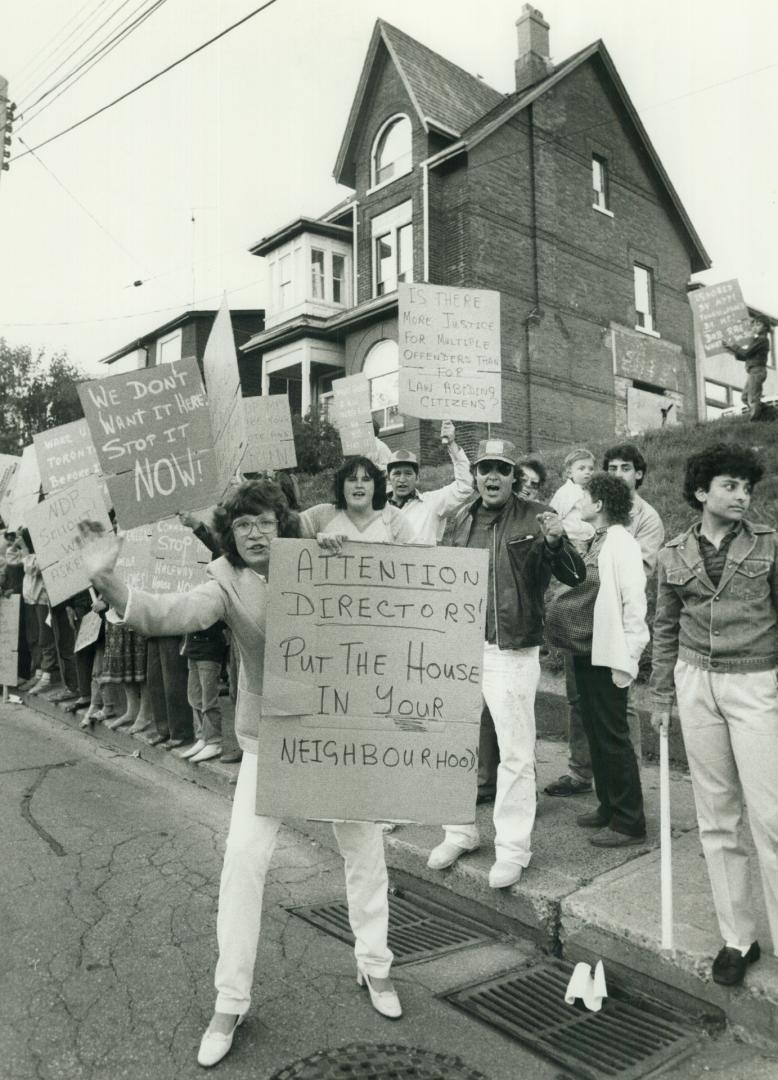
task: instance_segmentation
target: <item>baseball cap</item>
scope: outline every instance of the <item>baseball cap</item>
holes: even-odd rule
[[[484,460],[502,461],[514,466],[518,455],[517,448],[511,441],[499,439],[488,439],[479,441],[477,455],[474,462],[475,465]]]
[[[398,465],[409,465],[413,467],[418,474],[419,467],[416,455],[408,450],[399,449],[393,453],[386,463],[386,472],[389,473],[393,466]]]

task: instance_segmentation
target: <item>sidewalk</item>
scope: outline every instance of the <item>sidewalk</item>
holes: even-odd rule
[[[750,970],[744,986],[731,992],[710,981],[710,963],[721,944],[712,908],[706,870],[699,843],[690,779],[681,770],[671,773],[675,918],[675,956],[663,956],[660,942],[659,825],[659,779],[657,766],[648,763],[641,767],[649,831],[646,846],[618,851],[595,849],[588,842],[588,832],[576,826],[575,817],[594,806],[594,795],[552,799],[541,792],[544,786],[565,771],[566,745],[543,737],[537,743],[538,811],[533,841],[533,859],[518,885],[509,890],[493,890],[488,887],[488,871],[493,859],[492,805],[477,807],[482,847],[443,873],[426,868],[427,853],[442,839],[442,829],[430,826],[401,826],[386,837],[387,864],[401,878],[414,878],[413,887],[464,906],[504,926],[519,924],[518,931],[571,960],[602,958],[607,970],[626,972],[637,987],[698,1011],[707,1004],[723,1010],[731,1024],[750,1035],[778,1041],[778,959],[772,956],[757,870],[754,865],[754,885],[762,960]],[[134,737],[99,726],[91,736],[176,774],[180,778],[230,797],[239,766],[210,761],[194,766]],[[26,696],[26,704],[69,727],[79,724],[50,703]],[[332,828],[316,822],[298,822],[295,827],[334,848]]]

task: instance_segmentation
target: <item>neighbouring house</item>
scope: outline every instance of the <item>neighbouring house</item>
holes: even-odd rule
[[[217,311],[213,309],[189,310],[126,344],[100,360],[108,369],[106,376],[154,366],[189,357],[196,357],[202,374],[203,358],[206,345]],[[263,309],[236,309],[230,312],[237,355],[243,396],[258,396],[261,391],[261,374],[256,361],[240,352],[240,347],[263,329],[265,313]]]
[[[264,328],[240,347],[245,358],[260,361],[263,393],[289,392],[295,412],[326,408],[333,380],[362,370],[370,381],[373,411],[385,440],[433,459],[440,452],[434,424],[398,413],[397,283],[408,280],[500,291],[502,309],[503,423],[491,429],[522,447],[544,449],[634,430],[656,404],[669,409],[670,422],[698,416],[694,340],[686,287],[691,275],[711,266],[707,254],[645,130],[602,40],[555,64],[549,56],[549,27],[539,11],[526,4],[519,19],[514,91],[505,96],[388,23],[376,22],[336,162],[334,177],[354,193],[320,218],[299,217],[249,249],[269,261],[270,293]],[[484,434],[483,426],[468,425],[465,446]]]
[[[741,397],[746,378],[745,365],[731,353],[726,351],[706,357],[702,343],[695,327],[695,344],[697,360],[698,386],[698,411],[701,419],[717,419],[724,415],[738,415],[743,407]],[[770,348],[767,366],[767,376],[763,388],[763,398],[778,399],[778,371],[776,367],[776,330],[778,318],[747,304],[750,315],[765,321],[770,327],[769,339]]]

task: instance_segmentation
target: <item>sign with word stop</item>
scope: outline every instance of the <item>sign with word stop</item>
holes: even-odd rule
[[[346,542],[341,555],[332,555],[311,541],[275,540],[271,546],[262,715],[259,730],[257,814],[306,818],[413,821],[432,824],[472,822],[476,796],[488,558],[486,551]]]

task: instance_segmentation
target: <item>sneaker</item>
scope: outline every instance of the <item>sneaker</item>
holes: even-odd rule
[[[618,832],[611,828],[605,828],[591,836],[589,842],[594,846],[604,848],[622,848],[630,846],[637,846],[644,845],[647,839],[645,833],[641,835],[631,835]]]
[[[545,787],[544,792],[550,796],[565,797],[581,794],[589,793],[593,790],[592,780],[579,780],[568,774],[567,773]]]
[[[458,844],[445,840],[431,851],[427,861],[427,867],[433,870],[442,870],[453,866],[461,855],[474,851],[479,846],[478,842],[469,847],[464,847]]]
[[[500,888],[508,888],[515,884],[520,880],[523,870],[521,865],[499,860],[491,866],[489,873],[488,882],[490,887],[495,889]]]
[[[713,981],[722,985],[733,986],[740,984],[744,978],[748,965],[759,960],[761,953],[759,944],[755,940],[744,957],[740,950],[732,947],[723,946],[713,962],[712,969]]]
[[[43,672],[38,680],[28,692],[31,695],[38,695],[51,688],[52,682],[52,675],[48,672]]]
[[[207,743],[199,752],[189,757],[188,762],[197,764],[220,756],[222,751],[222,747],[220,743]]]
[[[173,751],[174,756],[184,759],[190,758],[198,753],[205,748],[206,744],[204,740],[200,739],[190,745]]]

